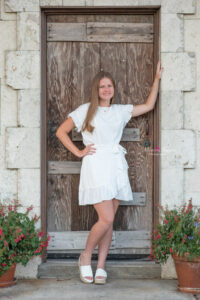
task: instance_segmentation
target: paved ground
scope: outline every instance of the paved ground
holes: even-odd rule
[[[7,288],[0,289],[0,299],[3,300],[11,299],[16,300],[42,300],[46,299],[51,300],[84,300],[89,299],[128,300],[182,300],[187,299],[200,300],[200,295],[196,296],[191,294],[182,293],[176,289],[177,280],[147,279],[142,280],[140,279],[122,279],[108,279],[106,285],[86,284],[82,283],[79,278],[72,278],[68,280],[49,279],[27,280],[18,280],[17,285]]]

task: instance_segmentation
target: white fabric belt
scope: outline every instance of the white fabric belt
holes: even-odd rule
[[[119,144],[94,144],[92,147],[96,148],[97,151],[108,151],[115,154],[115,155],[119,155],[119,157],[116,162],[117,166],[118,169],[122,171],[126,169],[127,167],[126,159],[121,156],[124,155],[127,153],[126,149]],[[118,181],[123,181],[123,177],[118,179],[120,180]]]
[[[93,147],[99,150],[104,151],[110,151],[114,153],[122,153],[127,154],[127,153],[126,149],[119,144],[95,144],[91,147]]]

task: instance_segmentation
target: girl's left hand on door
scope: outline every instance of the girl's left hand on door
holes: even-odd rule
[[[164,69],[165,68],[161,67],[161,61],[159,60],[157,64],[156,74],[155,77],[159,79],[161,78],[162,73]]]

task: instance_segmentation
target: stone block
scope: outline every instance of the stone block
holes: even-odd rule
[[[85,6],[85,0],[72,0],[74,1],[67,0],[63,0],[63,6]]]
[[[15,197],[16,200],[17,194],[17,171],[15,170],[9,170],[3,169],[5,170],[0,170],[0,187],[1,185],[0,192],[0,200],[3,201],[8,200],[12,201]]]
[[[197,156],[197,166],[200,166],[200,131],[196,131],[196,142]]]
[[[184,174],[184,170],[181,168],[171,168],[167,169],[162,169],[161,172],[161,204],[164,208],[167,204],[169,209],[170,209],[174,207],[174,205],[179,206],[183,203],[183,194]]]
[[[0,135],[0,169],[4,169],[6,168],[5,159],[5,135]]]
[[[188,129],[199,130],[200,130],[200,93],[190,92],[192,93],[185,93],[184,96],[184,128]]]
[[[15,12],[32,11],[39,11],[39,0],[8,0],[4,0],[5,2],[5,12]]]
[[[177,275],[175,267],[174,261],[171,255],[170,255],[166,263],[161,265],[161,278],[164,279],[177,279]]]
[[[93,0],[92,2],[94,3],[88,5],[100,6],[107,6],[105,5],[114,6],[136,6],[134,7],[141,6],[139,7],[146,6],[158,6],[162,4],[162,0],[120,0]],[[87,4],[88,6],[87,2],[91,3],[91,0],[89,1],[86,0],[86,6]]]
[[[198,0],[196,0],[196,9],[195,14],[187,14],[189,15],[185,14],[184,17],[185,21],[187,19],[199,19],[200,17],[200,1]]]
[[[199,29],[200,27],[200,19],[194,20],[185,20],[184,23],[185,44],[185,51],[193,51],[199,53],[200,49]]]
[[[196,167],[196,142],[195,133],[191,130],[162,130],[161,139],[161,167],[164,168],[192,168]]]
[[[17,33],[18,49],[21,50],[39,50],[40,48],[40,20],[39,12],[25,12],[21,13],[18,13],[17,24]]]
[[[62,6],[63,4],[63,2],[62,4],[63,0],[40,0],[40,6]]]
[[[189,202],[187,201],[192,198],[192,204],[195,206],[200,208],[200,192],[195,192],[189,191],[187,192],[186,190],[185,195],[184,199],[185,197],[185,202]]]
[[[18,98],[19,104],[18,108],[19,110],[19,125],[23,127],[39,127],[40,125],[40,90],[38,89],[31,89],[29,90],[21,90],[20,89]]]
[[[94,6],[138,6],[140,2],[139,0],[94,0],[93,3]]]
[[[37,279],[38,267],[41,263],[42,261],[40,257],[39,256],[35,256],[35,257],[31,259],[25,267],[20,263],[17,264],[15,273],[15,277],[18,279],[25,279],[23,278],[30,279]]]
[[[40,56],[39,51],[8,51],[6,57],[6,70],[7,84],[15,89],[23,89],[40,88]]]
[[[0,21],[1,42],[0,47],[0,78],[1,76],[2,80],[5,75],[5,63],[4,65],[5,57],[5,50],[15,50],[16,48],[16,21]],[[4,80],[1,81],[4,83]],[[9,39],[8,37],[9,35]]]
[[[162,0],[162,8],[161,13],[175,13],[190,14],[194,14],[196,10],[196,0],[178,0],[174,1],[168,0]]]
[[[196,62],[194,53],[163,53],[162,52],[161,57],[162,64],[165,70],[164,71],[162,75],[161,86],[161,91],[172,90],[191,91],[195,89],[196,85],[195,74],[195,64]]]
[[[197,72],[196,77],[196,91],[198,91],[200,97],[200,41],[199,36],[200,20],[200,16],[199,14],[199,19],[187,20],[184,21],[184,27],[185,47],[185,51],[191,51],[195,52],[196,58],[196,68]]]
[[[161,52],[183,52],[184,50],[184,34],[183,17],[182,15],[172,14],[162,14],[161,19]]]
[[[32,205],[40,207],[40,169],[20,169],[18,173],[18,198],[21,204],[26,207]]]
[[[182,129],[183,127],[183,92],[179,91],[161,91],[160,95],[161,111],[161,129]]]
[[[185,191],[186,193],[191,192],[198,192],[200,195],[200,166],[199,166],[195,169],[186,169],[184,174],[185,176]],[[200,197],[199,199],[199,207],[200,205]]]
[[[0,25],[1,39],[1,51],[10,50],[16,50],[16,21],[0,21]]]
[[[6,128],[6,154],[7,168],[40,168],[40,128]]]
[[[5,135],[5,128],[8,127],[16,127],[17,125],[17,92],[11,88],[5,85],[2,85],[1,88],[1,134],[4,135]]]
[[[85,6],[93,6],[94,4],[94,0],[85,0]]]
[[[12,20],[16,20],[17,16],[17,14],[15,13],[5,13],[5,8],[4,1],[2,0],[0,2],[0,20],[5,20],[9,21]]]

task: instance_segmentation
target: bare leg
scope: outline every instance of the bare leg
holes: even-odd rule
[[[98,261],[97,268],[101,268],[104,269],[105,267],[105,263],[106,259],[110,246],[112,238],[113,226],[113,224],[112,223],[110,227],[99,242],[98,245]],[[113,205],[114,215],[116,214],[120,201],[114,198],[112,201],[113,201]],[[103,277],[99,276],[95,278],[101,278]]]
[[[113,201],[111,200],[107,200],[96,204],[94,204],[94,209],[95,208],[98,214],[98,220],[93,226],[88,236],[85,249],[81,254],[80,261],[81,259],[81,265],[86,265],[91,264],[91,259],[92,253],[98,243],[110,227],[114,220],[114,216]],[[85,278],[91,279],[91,277],[87,277]]]
[[[112,223],[110,227],[107,231],[100,241],[99,240],[98,247],[98,261],[97,268],[104,268],[105,264],[105,262],[110,246],[111,241],[112,239],[113,225]],[[118,208],[119,204],[120,201],[114,198],[113,201],[113,205],[114,215],[115,215]]]

